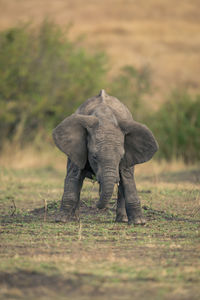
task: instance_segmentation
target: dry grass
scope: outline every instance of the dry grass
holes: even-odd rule
[[[65,164],[66,166],[67,157],[56,149],[55,145],[51,146],[52,145],[45,144],[43,148],[37,149],[34,145],[30,145],[22,149],[21,150],[17,144],[12,144],[6,143],[8,144],[4,144],[4,148],[0,156],[0,166],[12,168],[17,169],[31,168],[46,167],[51,167],[55,168],[59,170],[63,170]]]
[[[37,0],[9,0],[11,1],[0,0],[0,28],[3,29],[16,24],[19,22],[31,21],[36,24],[42,21],[44,17],[49,17],[62,26],[72,23],[70,34],[73,39],[81,34],[85,35],[83,45],[91,49],[106,50],[111,58],[112,66],[111,75],[115,74],[122,65],[127,64],[132,64],[138,67],[147,65],[152,69],[154,89],[152,101],[155,106],[168,94],[170,89],[176,87],[187,87],[196,92],[199,91],[200,63],[200,19],[199,14],[200,0],[182,0],[172,1],[152,0],[148,1],[142,0],[138,3],[137,1],[121,0],[98,1],[90,0],[85,1],[79,0],[45,0],[41,1]]]
[[[0,158],[0,166],[12,168],[17,169],[31,168],[46,167],[52,167],[60,171],[65,169],[67,159],[66,155],[62,153],[53,145],[49,145],[45,144],[45,146],[39,150],[31,145],[21,149],[16,145],[12,144],[8,144],[4,146],[4,149],[1,153]],[[155,176],[155,177],[164,172],[168,172],[181,171],[186,169],[189,167],[181,160],[175,160],[169,163],[164,160],[160,161],[155,161],[157,160],[153,159],[147,163],[141,164],[136,166],[136,174],[140,175],[143,174],[150,174]]]

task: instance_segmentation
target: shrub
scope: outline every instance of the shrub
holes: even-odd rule
[[[0,33],[0,123],[1,145],[5,138],[13,139],[19,142],[28,142],[32,141],[39,135],[46,136],[51,129],[67,115],[72,113],[88,95],[94,95],[104,84],[104,80],[106,60],[105,55],[100,53],[90,54],[73,43],[69,41],[65,34],[59,27],[52,23],[48,22],[44,22],[37,31],[26,25],[10,29]]]
[[[158,154],[158,158],[164,158],[168,160],[176,158],[181,158],[187,163],[194,162],[200,160],[200,95],[195,96],[193,97],[186,92],[175,91],[171,95],[169,99],[164,103],[158,111],[151,116],[149,123],[159,143],[160,148]]]
[[[150,93],[151,89],[151,83],[150,70],[146,67],[140,68],[142,69],[137,69],[133,66],[127,65],[121,69],[119,74],[114,78],[111,84],[111,94],[115,96],[125,103],[132,113],[135,119],[139,121],[143,121],[146,111],[145,106],[146,108],[146,103],[144,103],[144,96]]]

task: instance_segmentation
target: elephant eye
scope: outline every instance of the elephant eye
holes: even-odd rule
[[[97,160],[97,155],[95,154],[92,155],[93,160],[97,161],[95,160]]]

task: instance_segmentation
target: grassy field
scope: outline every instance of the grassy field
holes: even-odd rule
[[[126,64],[131,64],[137,67],[148,66],[151,70],[153,86],[151,101],[155,106],[167,96],[172,88],[188,88],[195,92],[199,92],[200,62],[200,37],[199,33],[200,23],[199,12],[200,0],[170,0],[166,1],[160,0],[140,0],[140,2],[131,0],[104,0],[100,1],[90,0],[27,0],[0,0],[0,29],[4,29],[22,22],[30,21],[34,24],[38,24],[46,17],[54,21],[58,24],[64,27],[71,23],[70,37],[73,39],[81,35],[85,37],[81,43],[91,51],[96,50],[102,50],[107,52],[111,58],[110,73],[113,77],[120,67]]]
[[[55,169],[51,166],[32,168],[15,168],[1,167],[0,174],[0,213],[1,217],[0,240],[0,299],[7,299],[134,299],[174,299],[200,299],[200,262],[199,258],[200,242],[200,192],[199,188],[200,176],[199,168],[182,168],[177,171],[172,170],[158,172],[153,162],[137,168],[137,187],[142,202],[144,213],[148,221],[145,227],[130,226],[114,222],[116,189],[108,210],[98,211],[95,207],[98,194],[98,184],[90,181],[85,181],[81,196],[81,219],[78,223],[59,224],[54,222],[54,218],[63,190],[64,168]],[[43,209],[47,204],[47,210]]]

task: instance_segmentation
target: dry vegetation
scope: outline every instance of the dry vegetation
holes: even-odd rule
[[[88,48],[105,50],[111,56],[112,75],[122,66],[126,64],[132,64],[137,67],[147,65],[152,71],[152,78],[154,85],[153,98],[152,102],[158,103],[167,94],[171,88],[178,87],[189,88],[195,92],[199,91],[200,63],[200,19],[199,14],[200,0],[182,0],[172,1],[155,0],[145,1],[119,0],[99,1],[89,0],[85,1],[81,0],[45,0],[41,1],[37,0],[9,0],[11,1],[0,0],[0,29],[4,29],[17,24],[19,22],[30,21],[36,24],[40,23],[46,16],[60,24],[65,26],[70,23],[73,25],[70,31],[71,37],[74,38],[83,34],[85,37],[82,43]]]

